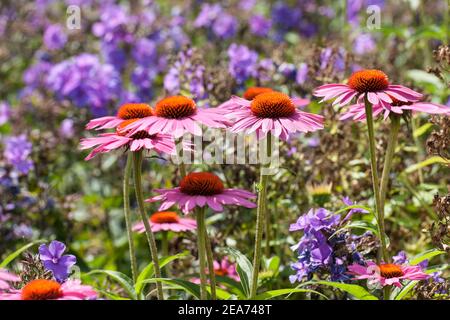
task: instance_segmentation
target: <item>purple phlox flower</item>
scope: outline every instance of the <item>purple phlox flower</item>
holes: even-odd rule
[[[44,35],[43,40],[46,47],[50,50],[58,50],[63,48],[67,41],[67,36],[63,29],[61,25],[51,25],[49,26],[48,26],[44,33]]]
[[[245,11],[251,11],[249,10],[253,9],[256,4],[257,0],[240,0],[238,6],[241,9]]]
[[[278,67],[278,71],[285,77],[288,79],[295,79],[296,75],[296,68],[294,64],[284,62]]]
[[[220,16],[223,10],[220,4],[215,4],[203,3],[199,14],[194,22],[194,26],[198,28],[203,27],[210,27],[215,19]]]
[[[33,235],[33,231],[31,227],[23,223],[18,224],[20,225],[15,225],[13,229],[13,232],[16,237],[19,238],[31,239]]]
[[[65,138],[69,138],[73,137],[74,133],[74,120],[69,118],[65,118],[61,123],[59,130],[60,134]]]
[[[235,35],[238,28],[238,20],[234,17],[228,13],[224,13],[220,15],[215,20],[212,26],[213,31],[216,36],[222,39],[227,39],[232,37]]]
[[[40,259],[44,265],[46,269],[51,271],[55,279],[59,282],[64,282],[68,278],[71,267],[76,264],[76,257],[73,255],[63,255],[66,249],[66,247],[64,243],[54,240],[48,245],[42,244],[39,248]]]
[[[397,255],[392,257],[393,261],[393,263],[398,264],[405,264],[409,263],[406,252],[402,250],[403,251],[398,252],[398,254]]]
[[[250,30],[252,34],[262,37],[264,37],[268,35],[272,26],[272,20],[268,19],[261,15],[254,15],[250,18],[249,22]]]
[[[355,39],[353,45],[353,50],[356,54],[361,55],[372,52],[376,49],[376,43],[372,35],[368,33],[360,33]]]
[[[23,134],[18,136],[11,136],[4,139],[4,156],[7,163],[13,166],[15,170],[22,174],[27,174],[33,167],[33,162],[29,157],[31,154],[32,149],[32,145],[27,139],[26,135]]]
[[[133,57],[138,64],[142,66],[147,67],[156,64],[157,58],[157,44],[151,40],[146,38],[142,38],[137,41],[134,48],[133,53]]]
[[[122,90],[120,74],[117,71],[111,64],[102,64],[96,55],[84,53],[67,60],[61,62],[52,67],[47,76],[46,83],[51,91],[60,99],[68,99],[74,103],[77,107],[90,107],[92,112],[96,115],[104,114],[107,105],[119,97]]]
[[[8,103],[4,101],[3,101],[1,102],[0,103],[0,125],[7,123],[11,115],[11,111],[10,107]]]
[[[296,73],[296,77],[295,80],[297,84],[302,85],[307,81],[308,77],[308,65],[305,63],[301,63],[298,68]]]
[[[350,210],[344,218],[341,223],[343,223],[351,219],[352,215],[356,213],[360,213],[364,214],[368,213],[368,211],[364,209],[358,208],[352,208],[354,209],[350,209]],[[356,204],[352,201],[351,201],[349,197],[345,197],[342,199],[343,203],[347,206],[351,206]]]
[[[230,59],[228,69],[230,73],[236,80],[240,85],[248,79],[248,78],[257,76],[258,60],[258,55],[255,51],[251,50],[245,45],[238,45],[234,43],[230,45],[227,51],[229,59]]]

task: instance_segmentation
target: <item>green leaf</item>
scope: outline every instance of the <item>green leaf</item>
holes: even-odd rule
[[[413,136],[416,138],[421,136],[427,132],[433,125],[432,123],[425,123],[425,124],[421,126],[413,131]]]
[[[438,163],[447,164],[449,163],[449,161],[441,157],[437,156],[433,156],[425,160],[410,166],[406,168],[406,169],[404,172],[409,174],[422,168],[430,165]]]
[[[23,252],[37,244],[43,243],[46,241],[44,240],[39,240],[32,242],[20,248],[9,255],[0,263],[0,268],[4,268],[15,259],[23,253]]]
[[[368,211],[368,213],[372,213],[373,215],[373,210],[369,207],[361,205],[352,205],[345,207],[335,212],[335,214],[340,214],[340,213],[348,211],[352,209],[362,209]]]
[[[267,300],[276,297],[288,294],[303,292],[304,293],[314,293],[328,300],[326,296],[321,293],[314,290],[308,289],[286,288],[288,289],[279,289],[275,290],[267,291],[255,297],[255,300]]]
[[[346,292],[350,294],[356,298],[362,300],[377,300],[379,299],[375,296],[371,294],[364,288],[358,285],[341,283],[336,282],[322,281],[315,281],[314,283],[320,284],[333,287],[341,290]]]
[[[153,262],[152,262],[147,265],[139,275],[136,280],[135,289],[135,291],[138,296],[141,294],[145,284],[143,281],[147,279],[152,277],[154,274],[154,266]],[[175,260],[189,255],[190,254],[187,250],[185,252],[174,255],[167,257],[162,258],[159,260],[159,264],[161,269],[171,262]]]
[[[216,280],[218,284],[222,284],[228,288],[235,294],[240,298],[244,299],[246,296],[243,291],[243,288],[241,283],[236,281],[235,280],[225,276],[216,276]]]
[[[378,229],[375,225],[369,222],[365,221],[352,221],[346,225],[335,232],[330,238],[337,234],[343,230],[348,229],[361,229],[370,231],[376,235],[378,235],[379,234]]]
[[[137,295],[134,289],[133,283],[131,279],[126,275],[122,273],[117,271],[107,270],[103,270],[97,269],[99,270],[93,270],[85,275],[102,274],[108,276],[115,280],[128,294],[133,300],[137,300]]]
[[[236,249],[232,248],[225,248],[225,251],[229,253],[236,261],[237,266],[236,269],[237,273],[239,274],[243,290],[246,297],[250,297],[250,290],[252,283],[252,271],[253,267],[251,262],[247,258],[246,256]]]
[[[395,300],[402,300],[414,287],[419,281],[415,280],[413,281],[411,281],[401,289],[397,288],[395,289],[391,295],[391,300],[392,298]]]
[[[145,283],[154,283],[158,281],[165,283],[171,287],[173,289],[180,289],[192,295],[198,299],[200,299],[200,286],[186,280],[180,279],[157,278],[152,278],[154,279],[149,279],[142,281]]]
[[[427,259],[429,260],[434,257],[438,255],[440,255],[446,253],[445,251],[437,250],[435,249],[431,249],[417,255],[410,259],[410,264],[412,265],[416,265]]]
[[[444,86],[441,80],[436,76],[423,70],[414,69],[412,70],[407,71],[406,76],[414,81],[414,82],[422,84],[429,84],[436,88],[436,89],[443,90]]]

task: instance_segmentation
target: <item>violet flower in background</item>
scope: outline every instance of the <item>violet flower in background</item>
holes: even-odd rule
[[[376,44],[375,40],[371,34],[367,33],[360,33],[355,39],[353,45],[353,50],[356,54],[361,55],[372,52],[376,49]]]
[[[236,34],[238,27],[238,20],[234,17],[231,15],[227,13],[222,13],[214,22],[212,28],[213,31],[216,36],[222,39],[227,39],[232,37]]]
[[[101,63],[97,56],[90,54],[84,53],[69,59],[61,62],[52,67],[46,79],[46,82],[50,90],[60,99],[68,99],[78,107],[90,107],[93,114],[97,116],[105,114],[107,105],[119,97],[122,90],[121,83],[121,79],[119,74],[112,65]]]
[[[32,144],[28,140],[25,134],[17,136],[11,136],[4,139],[4,150],[3,154],[7,163],[13,166],[16,171],[21,174],[26,174],[34,167],[32,161],[30,157],[32,150]]]
[[[62,26],[60,25],[54,24],[56,25],[51,25],[45,30],[43,40],[46,47],[50,50],[58,50],[63,48],[67,41],[67,36]]]
[[[63,255],[66,249],[66,247],[64,243],[54,240],[48,245],[42,244],[39,248],[40,259],[44,265],[46,269],[51,271],[55,279],[59,282],[64,282],[68,278],[71,267],[76,264],[76,257],[73,255]]]
[[[303,235],[298,243],[291,248],[298,253],[298,261],[292,264],[291,267],[296,273],[289,277],[291,283],[304,281],[306,279],[311,279],[313,274],[317,272],[324,272],[329,274],[332,281],[346,281],[350,280],[350,276],[346,273],[348,264],[362,260],[362,256],[358,251],[357,241],[365,237],[366,235],[357,237],[347,232],[337,232],[341,226],[341,216],[333,213],[323,208],[312,209],[305,214],[299,217],[296,223],[290,225],[289,231],[303,231]]]
[[[297,71],[295,80],[297,84],[302,85],[307,81],[308,77],[308,65],[305,63],[301,63],[298,68]]]
[[[8,122],[9,119],[11,114],[11,110],[9,105],[8,103],[3,101],[4,102],[0,102],[0,126]]]
[[[228,69],[230,74],[235,78],[238,84],[241,84],[247,80],[248,78],[257,76],[258,59],[258,55],[256,51],[250,50],[246,45],[239,45],[234,43],[230,45],[227,51],[230,60]]]
[[[249,23],[249,25],[251,33],[258,36],[263,37],[267,36],[269,33],[271,29],[272,25],[272,20],[268,19],[261,15],[254,15],[250,18]]]
[[[70,118],[65,118],[61,123],[59,130],[60,134],[65,138],[72,138],[74,134],[74,120]]]

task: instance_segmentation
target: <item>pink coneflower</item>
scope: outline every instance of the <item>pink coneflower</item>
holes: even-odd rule
[[[181,181],[180,186],[172,189],[157,189],[154,191],[160,194],[145,201],[152,202],[163,201],[158,210],[163,211],[168,209],[175,204],[179,205],[185,215],[192,211],[196,207],[201,207],[208,206],[214,211],[219,212],[223,212],[223,205],[236,205],[254,209],[256,205],[247,199],[256,199],[256,195],[248,191],[240,189],[226,189],[219,177],[211,173],[205,172],[197,172],[186,175]]]
[[[222,114],[213,109],[202,109],[197,107],[195,102],[191,99],[183,96],[172,96],[160,100],[156,105],[152,116],[139,119],[122,128],[132,134],[136,132],[145,131],[151,135],[158,133],[172,134],[177,139],[187,132],[195,135],[202,135],[201,124],[213,128],[226,128],[228,123]]]
[[[107,116],[90,120],[88,124],[86,125],[86,129],[96,129],[98,130],[115,128],[125,121],[127,120],[144,118],[153,115],[152,108],[148,104],[140,103],[126,103],[120,107],[116,115],[117,116]]]
[[[17,282],[21,281],[20,277],[5,270],[0,269],[0,291],[10,289],[10,282]]]
[[[274,91],[273,89],[266,87],[250,87],[243,93],[243,98],[250,101],[260,94]],[[241,104],[237,103],[233,96],[232,98],[226,101],[217,107],[219,109],[228,111],[242,108]]]
[[[234,119],[234,123],[230,130],[233,133],[244,132],[248,134],[255,132],[260,140],[269,133],[283,140],[287,140],[290,134],[296,132],[308,132],[323,129],[323,116],[300,111],[295,107],[307,105],[309,100],[298,98],[291,98],[285,94],[273,91],[259,94],[251,101],[234,96],[231,100],[241,107],[230,111],[228,116]]]
[[[230,262],[227,257],[225,257],[220,261],[213,260],[213,266],[214,274],[217,276],[228,277],[236,281],[240,281],[240,278],[236,270],[236,266],[235,264]],[[189,280],[193,283],[200,284],[200,279],[198,278],[192,278]],[[225,287],[221,285],[221,287],[225,289]],[[208,270],[205,270],[206,273],[208,273]]]
[[[227,257],[225,257],[220,261],[215,261],[213,262],[214,270],[215,275],[220,276],[225,276],[237,281],[241,280],[240,279],[238,274],[236,270],[236,266],[235,264],[230,262]]]
[[[393,98],[403,102],[416,102],[422,98],[422,94],[400,85],[393,85],[389,83],[387,75],[383,72],[379,70],[361,70],[353,73],[349,78],[347,84],[328,84],[318,87],[313,94],[318,97],[322,97],[321,102],[335,98],[333,105],[340,107],[349,104],[356,96],[358,104],[364,104],[364,98],[367,97],[368,101],[373,105],[380,105],[389,110],[394,102]]]
[[[403,102],[391,97],[393,101],[390,105],[382,104],[373,105],[373,114],[375,117],[383,114],[385,121],[391,112],[398,114],[401,114],[405,111],[411,111],[424,112],[430,114],[445,114],[450,115],[450,107],[443,105],[425,102]],[[366,118],[365,113],[365,108],[364,104],[356,104],[354,105],[350,105],[347,110],[340,118],[340,120],[345,120],[351,118],[356,121],[365,121]]]
[[[113,133],[103,133],[96,137],[81,139],[81,149],[89,149],[95,147],[91,153],[84,160],[89,160],[99,153],[106,153],[114,150],[123,148],[132,151],[137,151],[142,149],[147,150],[153,150],[159,153],[175,154],[176,148],[172,136],[165,134],[155,134],[151,135],[144,131],[139,131],[127,137],[126,133],[120,131],[122,127],[127,125],[128,123],[136,121],[135,119],[129,119],[117,126],[117,132]]]
[[[176,212],[169,211],[155,212],[149,219],[152,232],[167,231],[179,232],[183,232],[197,229],[197,224],[194,219],[186,218],[180,218]],[[143,222],[137,222],[133,227],[133,231],[140,233],[145,232],[145,228]]]
[[[61,284],[53,280],[37,279],[29,282],[22,288],[19,290],[11,290],[7,293],[0,293],[0,300],[78,300],[95,299],[97,298],[97,294],[91,286],[82,285],[80,280],[68,280]]]
[[[402,287],[401,280],[422,280],[427,279],[431,276],[424,273],[419,265],[411,266],[394,264],[382,264],[378,265],[373,262],[369,261],[366,266],[364,266],[357,264],[350,265],[348,268],[350,272],[349,273],[355,276],[354,279],[368,279],[372,283],[378,283],[382,286],[394,285],[400,288]]]

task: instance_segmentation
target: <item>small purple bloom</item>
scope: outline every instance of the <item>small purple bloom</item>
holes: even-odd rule
[[[229,14],[225,13],[222,13],[214,22],[212,28],[213,31],[216,36],[222,39],[227,39],[233,37],[236,33],[238,26],[238,22],[236,18]]]
[[[401,251],[395,256],[393,256],[393,263],[398,264],[404,264],[408,263],[408,259],[405,251]]]
[[[62,27],[59,25],[51,25],[45,30],[44,35],[44,43],[46,47],[50,50],[58,50],[63,48],[67,41],[67,36],[64,31]]]
[[[250,50],[247,46],[243,45],[238,45],[234,43],[230,45],[227,51],[230,60],[228,69],[230,73],[236,80],[240,85],[244,82],[249,78],[257,75],[258,59],[258,55],[256,51]]]
[[[308,77],[308,65],[305,63],[301,63],[298,68],[297,71],[296,75],[296,79],[295,79],[297,84],[302,85],[307,81]]]
[[[364,33],[360,34],[355,38],[353,46],[353,50],[356,54],[361,55],[372,52],[376,49],[376,43],[372,35],[367,33]]]
[[[73,119],[67,118],[61,122],[61,124],[59,130],[60,134],[65,138],[69,138],[73,137],[74,133],[74,123]]]
[[[342,221],[342,223],[346,221],[350,220],[354,213],[361,213],[365,214],[369,212],[368,211],[360,208],[355,208],[351,209]],[[356,204],[352,201],[351,201],[349,197],[344,197],[342,200],[343,203],[348,206],[352,206]]]
[[[9,104],[6,102],[0,102],[0,125],[2,125],[8,122],[9,118],[10,118],[11,112]]]
[[[52,272],[55,279],[59,282],[64,282],[68,278],[71,267],[76,264],[76,257],[73,255],[62,255],[66,249],[66,247],[64,243],[54,240],[48,245],[42,244],[39,248],[40,259],[44,265],[44,267]]]
[[[272,26],[272,23],[270,19],[268,19],[261,15],[255,15],[250,18],[249,24],[251,33],[258,36],[263,37],[267,36]]]
[[[13,166],[16,171],[22,174],[27,174],[33,167],[33,162],[29,157],[31,153],[32,149],[32,145],[27,139],[26,134],[21,135],[8,137],[4,139],[4,144],[5,146],[3,154],[7,163]]]

